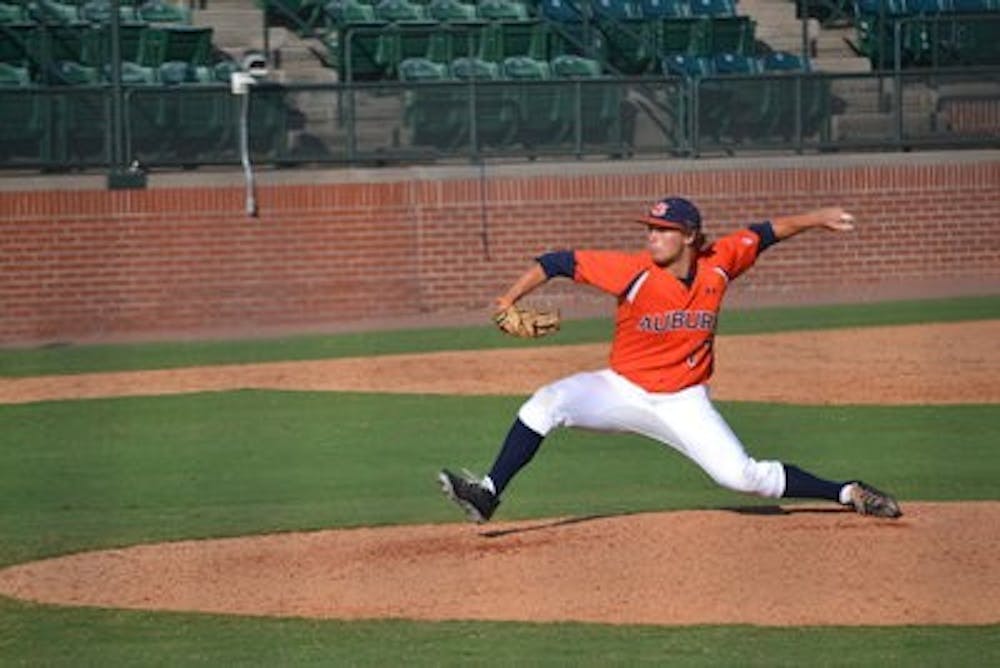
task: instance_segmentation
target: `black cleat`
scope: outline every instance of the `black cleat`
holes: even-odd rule
[[[903,515],[896,500],[889,495],[861,481],[851,482],[850,504],[858,514],[889,518],[897,518]]]
[[[476,478],[467,472],[462,476],[457,475],[444,468],[438,475],[442,490],[449,498],[461,507],[471,521],[481,523],[488,521],[491,517],[500,503],[499,498]]]

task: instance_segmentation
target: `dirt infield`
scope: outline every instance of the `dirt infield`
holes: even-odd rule
[[[754,400],[808,404],[939,404],[1000,402],[1000,320],[961,323],[717,337],[717,371],[712,381],[713,397],[722,400]],[[577,371],[605,367],[608,344],[593,344],[339,359],[204,367],[169,370],[0,379],[0,403],[232,390],[244,388],[464,394],[528,394],[542,384]]]
[[[0,570],[0,593],[46,603],[256,615],[352,619],[375,618],[571,621],[663,625],[737,623],[781,626],[815,625],[990,624],[1000,622],[1000,574],[996,566],[996,548],[1000,534],[1000,502],[956,504],[910,503],[902,520],[875,520],[825,506],[682,512],[500,523],[480,528],[469,525],[434,525],[369,528],[165,544],[81,554]]]
[[[460,619],[667,624],[735,623],[794,625],[994,624],[1000,622],[1000,572],[995,565],[1000,536],[1000,502],[924,503],[902,500],[905,516],[899,521],[867,519],[833,506],[806,505],[504,522],[478,527],[463,524],[366,528],[150,545],[80,554],[0,570],[0,594],[46,603],[241,614],[356,619],[361,618]],[[822,404],[1000,403],[1000,320],[969,323],[718,337],[719,366],[712,386],[715,398]],[[253,387],[304,390],[348,390],[466,394],[529,393],[538,385],[571,372],[605,365],[605,344],[385,357],[0,380],[0,403],[127,395],[150,395]]]

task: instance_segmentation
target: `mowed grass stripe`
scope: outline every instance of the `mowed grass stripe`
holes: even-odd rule
[[[521,624],[517,623],[372,621],[344,622],[295,619],[271,619],[125,611],[47,608],[0,599],[0,663],[59,667],[98,666],[393,666],[675,666],[683,668],[729,666],[770,668],[812,666],[908,667],[915,666],[984,666],[1000,664],[1000,641],[995,627],[807,628],[769,628],[738,626],[687,627],[613,626],[590,624]]]
[[[0,565],[88,549],[176,539],[351,526],[460,521],[460,513],[440,496],[433,476],[442,465],[486,470],[522,398],[243,391],[224,393],[70,401],[0,406],[0,486],[5,500],[0,509]],[[721,410],[755,457],[790,461],[834,479],[862,477],[908,500],[997,499],[995,472],[1000,466],[1000,413],[995,406],[901,407],[806,407],[748,403],[720,403]],[[513,482],[497,519],[598,514],[775,503],[718,489],[697,467],[672,450],[642,437],[559,430],[547,439],[532,466]]]
[[[0,350],[0,376],[14,377],[111,371],[176,368],[190,366],[336,358],[341,357],[452,350],[490,349],[503,347],[565,345],[606,341],[611,337],[612,309],[609,302],[608,318],[569,321],[557,336],[526,342],[506,337],[490,326],[364,332],[258,340],[215,341],[69,346],[51,346],[30,349],[12,348]],[[720,334],[746,334],[785,331],[963,321],[1000,318],[1000,295],[939,300],[901,301],[854,305],[832,305],[786,308],[739,309],[724,311],[720,321]]]

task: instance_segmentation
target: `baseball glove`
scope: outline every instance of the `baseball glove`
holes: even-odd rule
[[[512,305],[507,308],[498,312],[494,316],[494,321],[499,329],[509,335],[522,338],[538,338],[558,331],[561,323],[560,313],[556,311],[541,311]]]

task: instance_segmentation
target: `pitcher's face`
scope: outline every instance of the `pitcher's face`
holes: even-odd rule
[[[693,241],[695,235],[679,229],[661,227],[651,225],[647,226],[647,247],[655,263],[662,267],[669,266],[678,260]]]

